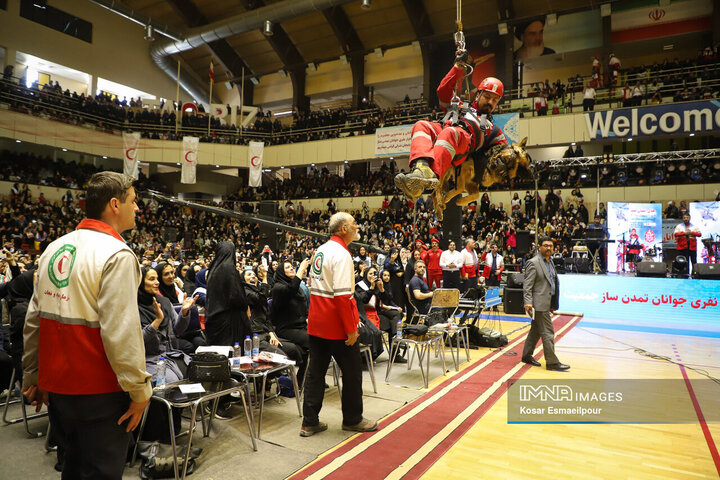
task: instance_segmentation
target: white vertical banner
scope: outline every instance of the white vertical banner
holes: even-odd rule
[[[183,139],[183,146],[181,164],[182,162],[181,183],[188,184],[196,184],[196,168],[198,161],[198,153],[199,137],[191,137],[185,136]]]
[[[138,148],[140,136],[140,132],[131,133],[123,132],[123,173],[131,176],[137,180],[139,175],[138,168]]]
[[[262,186],[262,169],[264,146],[264,142],[260,142],[250,141],[249,144],[248,154],[249,168],[249,187],[258,187]]]

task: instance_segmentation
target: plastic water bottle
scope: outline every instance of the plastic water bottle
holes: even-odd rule
[[[243,349],[244,353],[245,356],[249,357],[251,356],[252,348],[252,341],[249,335],[247,335],[244,341]]]
[[[402,319],[400,319],[397,324],[396,339],[398,339],[398,340],[402,338]]]
[[[156,389],[161,390],[165,389],[166,385],[166,365],[164,356],[160,356],[157,363],[156,378]]]
[[[258,334],[254,334],[253,336],[252,343],[252,355],[253,357],[257,357],[259,355],[259,351],[260,341]]]
[[[233,357],[238,358],[242,356],[242,354],[239,342],[235,342],[233,349]]]

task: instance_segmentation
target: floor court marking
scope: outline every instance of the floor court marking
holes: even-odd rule
[[[720,474],[720,456],[713,438],[705,419],[691,383],[684,366],[680,363],[679,367],[690,396],[694,408],[697,416],[712,458],[714,463],[719,476]],[[672,344],[676,359],[678,362],[682,362],[676,344]]]
[[[515,348],[526,339],[527,332],[519,336],[504,348],[490,355],[477,366],[466,369],[463,374],[448,380],[445,385],[439,384],[439,390],[414,407],[402,414],[397,414],[396,418],[392,419],[393,415],[389,417],[391,421],[379,431],[364,440],[360,439],[355,445],[346,444],[344,452],[331,459],[321,457],[314,462],[294,474],[290,478],[297,478],[318,479],[323,478],[337,471],[350,461],[390,435],[418,413],[439,400],[464,382],[490,365],[494,361]],[[499,380],[493,383],[491,387],[484,392],[481,397],[463,411],[459,412],[451,422],[452,428],[447,426],[441,430],[444,434],[436,433],[431,439],[438,444],[447,438],[454,428],[456,428],[503,386],[505,379],[520,370],[526,364],[518,363]],[[558,335],[562,334],[577,323],[578,317],[573,317],[558,330]],[[408,462],[409,458],[401,464],[409,472],[418,462]],[[535,355],[540,352],[540,347],[536,347]],[[426,452],[419,457],[421,459],[427,456]],[[401,471],[400,476],[404,475],[407,471]],[[411,458],[417,458],[417,452]],[[421,449],[427,451],[426,447]]]

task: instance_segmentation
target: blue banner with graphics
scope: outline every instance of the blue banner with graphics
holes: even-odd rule
[[[623,138],[643,137],[660,135],[700,133],[720,130],[720,101],[716,100],[701,101],[654,105],[634,108],[613,109],[602,111],[584,113],[588,135],[591,140],[603,140],[611,138]]]
[[[648,255],[652,256],[654,260],[661,258],[662,234],[662,206],[658,203],[631,203],[607,202],[607,212],[608,238],[616,242],[608,244],[607,253],[607,272],[633,272],[638,262]]]
[[[503,131],[509,143],[519,143],[521,139],[519,137],[519,119],[520,117],[518,113],[511,113],[507,114],[498,114],[492,116],[492,122]]]
[[[584,319],[601,319],[608,323],[616,322],[620,325],[639,327],[665,329],[683,329],[710,332],[720,332],[720,308],[717,303],[720,296],[720,281],[711,280],[656,278],[612,275],[602,276],[601,275],[560,275],[560,311],[584,313]]]

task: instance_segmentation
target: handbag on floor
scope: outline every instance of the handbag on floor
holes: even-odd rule
[[[141,460],[140,469],[140,479],[148,479],[173,478],[175,477],[172,449],[172,445],[164,444],[157,442],[141,441],[138,445],[138,455]],[[202,452],[202,448],[191,447],[190,452],[190,458],[187,468],[187,474],[193,473],[195,465],[195,459],[199,457]],[[182,472],[183,464],[185,460],[186,446],[180,444],[176,446],[178,468],[180,473]]]

